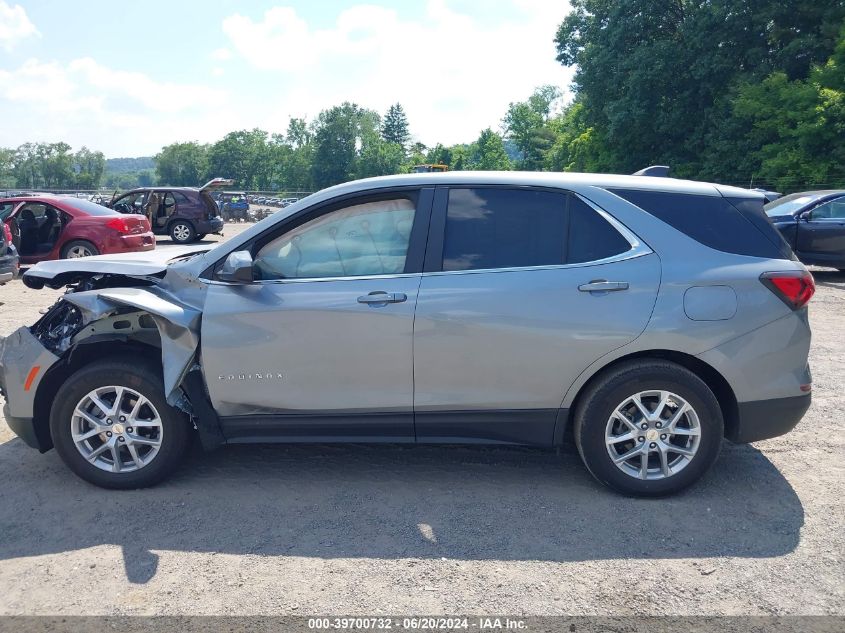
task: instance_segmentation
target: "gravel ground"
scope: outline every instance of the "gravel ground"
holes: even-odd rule
[[[842,361],[845,356],[845,274],[816,270],[818,292],[812,302],[814,405],[795,431],[781,438],[746,446],[726,444],[711,474],[686,494],[663,500],[631,500],[611,493],[590,479],[573,450],[554,452],[518,448],[307,446],[228,447],[206,456],[197,452],[173,479],[155,489],[129,492],[102,491],[71,476],[53,450],[43,456],[23,445],[0,419],[0,614],[420,614],[747,615],[845,615],[845,448]],[[59,293],[28,290],[18,281],[0,288],[0,334],[33,322]]]

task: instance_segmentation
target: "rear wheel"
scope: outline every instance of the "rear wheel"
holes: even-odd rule
[[[626,363],[612,370],[588,388],[576,410],[574,431],[576,444],[587,468],[596,479],[622,493],[639,496],[660,496],[678,492],[698,480],[709,468],[717,457],[723,435],[723,418],[718,402],[709,387],[696,375],[682,366],[666,361],[653,360]]]
[[[57,452],[70,469],[84,480],[104,488],[131,489],[154,485],[169,475],[182,461],[189,444],[189,422],[186,415],[167,404],[159,372],[149,363],[128,363],[116,360],[105,360],[87,366],[70,376],[56,394],[50,417],[51,435]]]
[[[169,228],[169,233],[171,238],[174,242],[182,244],[192,242],[196,237],[195,229],[191,223],[183,220],[177,220],[172,223]]]
[[[90,242],[83,240],[74,240],[64,245],[61,252],[61,257],[64,259],[85,257],[99,255],[99,250]]]

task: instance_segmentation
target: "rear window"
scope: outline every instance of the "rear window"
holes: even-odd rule
[[[652,191],[617,189],[609,190],[704,245],[720,251],[741,255],[777,259],[794,257],[789,247],[768,219],[762,209],[762,201],[750,198],[739,198],[732,201],[724,197]]]
[[[92,216],[106,216],[117,215],[117,212],[109,208],[87,200],[76,198],[62,198],[61,201],[64,205],[83,212]]]

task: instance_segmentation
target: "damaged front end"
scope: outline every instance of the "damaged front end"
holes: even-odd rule
[[[161,363],[164,390],[168,403],[191,415],[205,447],[210,448],[223,442],[216,416],[207,401],[204,381],[198,365],[199,335],[206,286],[187,268],[168,267],[174,259],[172,255],[166,259],[138,261],[101,257],[55,262],[48,266],[36,266],[25,274],[24,281],[29,287],[59,287],[69,284],[68,291],[33,326],[21,328],[0,343],[0,387],[6,399],[4,411],[12,429],[28,443],[43,452],[52,446],[49,435],[49,410],[52,397],[66,378],[84,364],[108,356],[127,358],[143,355]]]

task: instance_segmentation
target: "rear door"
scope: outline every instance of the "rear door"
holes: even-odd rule
[[[808,220],[798,220],[796,244],[796,252],[800,259],[823,265],[830,265],[838,268],[845,267],[845,196],[828,201],[812,209]]]
[[[415,422],[418,440],[427,441],[469,441],[476,439],[543,444],[552,443],[555,419],[566,390],[586,367],[603,355],[635,339],[647,325],[656,297],[660,275],[659,259],[626,228],[578,196],[564,191],[523,188],[455,187],[437,189],[424,275],[420,286],[414,329]]]

